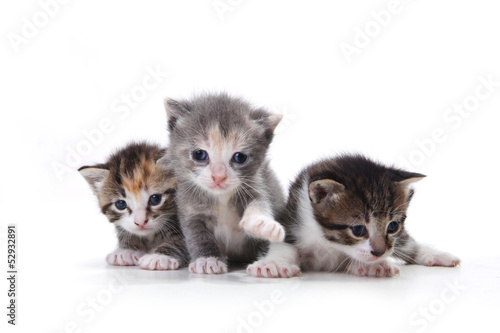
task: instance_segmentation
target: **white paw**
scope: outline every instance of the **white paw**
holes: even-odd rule
[[[115,266],[131,266],[138,265],[140,259],[144,254],[144,253],[137,251],[126,249],[119,248],[114,251],[110,253],[106,256],[106,260],[108,264]]]
[[[174,270],[178,268],[180,263],[179,260],[166,255],[160,254],[147,254],[140,258],[138,265],[143,269],[150,270]]]
[[[244,230],[260,238],[268,240],[272,242],[282,242],[285,237],[285,231],[282,225],[280,224],[271,217],[264,215],[254,214],[244,218],[240,221],[239,226]]]
[[[189,268],[189,272],[197,274],[218,274],[227,273],[227,265],[223,262],[214,257],[201,257],[190,263]]]
[[[455,267],[460,264],[460,259],[453,255],[445,252],[441,252],[428,248],[421,248],[418,253],[416,259],[417,263],[422,265],[429,266],[438,266],[451,267]]]
[[[259,260],[248,266],[247,269],[248,274],[255,277],[274,278],[288,278],[296,276],[300,274],[300,268],[296,265],[283,262],[278,263],[274,261]]]
[[[359,276],[376,277],[391,277],[399,274],[399,268],[396,266],[386,261],[382,261],[370,264],[366,263],[362,263],[357,261],[351,263],[347,269],[348,273]]]

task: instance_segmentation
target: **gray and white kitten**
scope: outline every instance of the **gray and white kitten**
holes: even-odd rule
[[[178,183],[177,200],[181,225],[191,257],[189,268],[192,273],[207,274],[227,273],[227,261],[251,262],[256,259],[258,254],[267,248],[269,241],[282,241],[285,235],[284,229],[275,219],[277,212],[283,208],[285,201],[281,186],[269,165],[266,155],[274,134],[274,130],[281,119],[281,115],[272,114],[261,108],[257,108],[240,99],[223,93],[202,95],[189,100],[178,101],[165,99],[171,147],[167,155],[167,162],[174,171]]]
[[[399,258],[407,263],[431,266],[456,266],[461,262],[457,257],[419,244],[411,237],[405,229],[407,209],[414,192],[410,185],[422,179],[424,175],[408,172],[380,164],[360,155],[344,155],[313,164],[301,172],[291,187],[286,209],[278,219],[285,227],[287,232],[286,242],[272,245],[266,256],[248,267],[247,271],[253,276],[266,277],[290,277],[299,274],[299,267],[305,270],[322,271],[345,271],[351,274],[362,276],[390,277],[399,273],[399,269],[389,257]]]
[[[146,143],[131,143],[124,148],[111,155],[105,164],[81,167],[79,171],[89,184],[91,189],[98,199],[101,211],[116,228],[119,246],[116,250],[106,256],[106,260],[110,265],[125,266],[137,265],[144,269],[153,270],[171,270],[186,266],[189,260],[189,256],[177,217],[175,201],[176,181],[172,174],[158,160],[165,156],[166,150],[155,145]]]

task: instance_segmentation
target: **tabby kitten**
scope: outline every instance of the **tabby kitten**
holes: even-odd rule
[[[184,239],[179,226],[174,199],[176,187],[176,181],[172,174],[158,161],[166,154],[166,150],[152,144],[144,143],[131,143],[124,148],[111,155],[105,164],[81,167],[79,171],[89,184],[93,192],[97,196],[101,211],[116,228],[119,243],[119,247],[105,258],[110,265],[124,266],[137,265],[144,269],[153,270],[173,270],[187,265],[189,258]]]
[[[419,244],[405,231],[405,224],[407,209],[414,192],[410,185],[422,179],[424,175],[404,171],[379,164],[359,155],[346,155],[335,158],[327,159],[312,165],[301,172],[291,187],[286,210],[278,219],[284,224],[287,231],[286,243],[272,245],[266,257],[248,267],[247,271],[253,276],[272,277],[289,277],[299,273],[298,265],[305,270],[328,271],[345,271],[355,275],[366,276],[389,277],[399,273],[398,267],[389,260],[391,256],[412,264],[453,267],[461,263],[457,257]]]
[[[227,260],[250,262],[256,259],[258,252],[268,247],[268,241],[282,241],[284,237],[284,229],[274,218],[277,211],[283,208],[285,202],[281,187],[266,158],[266,154],[273,137],[273,133],[282,116],[269,113],[263,109],[254,107],[242,100],[223,93],[205,95],[183,101],[165,100],[171,144],[173,148],[169,149],[167,161],[174,171],[178,183],[177,200],[181,227],[185,235],[188,248],[192,259],[189,268],[192,273],[207,274],[227,273]]]

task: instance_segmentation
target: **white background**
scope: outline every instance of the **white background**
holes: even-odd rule
[[[0,72],[1,142],[0,187],[2,266],[6,272],[6,224],[18,224],[18,326],[6,325],[7,283],[2,277],[2,326],[21,332],[71,332],[74,324],[78,332],[141,331],[265,332],[280,331],[354,332],[363,331],[406,332],[438,332],[457,330],[493,331],[500,306],[500,268],[498,200],[498,161],[500,88],[499,84],[474,106],[476,89],[486,95],[480,77],[500,82],[499,5],[492,1],[400,1],[398,10],[382,28],[370,13],[388,9],[390,1],[303,1],[225,0],[218,2],[232,6],[220,16],[212,0],[198,1],[75,1],[50,7],[50,18],[37,1],[2,2],[0,13],[2,32]],[[183,98],[202,91],[227,91],[285,115],[269,155],[285,188],[302,167],[324,156],[356,150],[382,161],[429,175],[417,187],[406,225],[417,239],[453,253],[464,260],[457,269],[404,267],[399,277],[381,280],[323,273],[309,273],[291,280],[260,280],[247,277],[242,268],[223,276],[191,276],[186,272],[150,272],[132,268],[108,268],[103,257],[115,247],[114,229],[100,213],[89,187],[75,170],[80,165],[100,162],[114,149],[135,138],[166,144],[167,138],[163,97]],[[140,92],[141,84],[152,68],[169,73],[132,108],[123,109],[122,96]],[[474,110],[457,120],[445,118],[449,109],[468,101]],[[350,58],[343,55],[341,43],[360,46]],[[113,124],[101,137],[95,131],[103,121]],[[359,30],[372,29],[363,46]],[[84,132],[94,132],[94,142],[90,147]],[[435,131],[441,132],[439,142],[429,143]],[[418,312],[430,307],[428,319]],[[454,294],[449,284],[462,286]],[[34,30],[26,26],[34,23],[41,27]],[[91,308],[92,298],[97,298],[97,307]]]

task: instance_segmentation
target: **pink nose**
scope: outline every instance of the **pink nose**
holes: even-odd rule
[[[134,224],[141,227],[145,226],[148,222],[148,219],[143,220],[142,222],[138,221],[134,221]]]
[[[212,179],[217,183],[221,183],[225,181],[227,178],[227,176],[226,175],[222,176],[218,176],[212,175]]]
[[[222,163],[215,163],[211,168],[211,173],[213,181],[217,183],[221,183],[225,181],[227,178],[227,171],[226,166]]]

